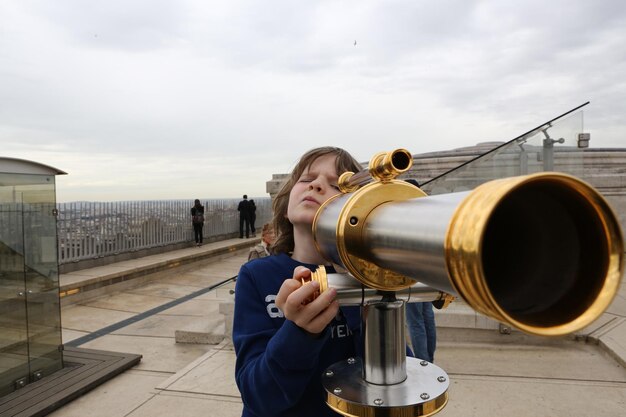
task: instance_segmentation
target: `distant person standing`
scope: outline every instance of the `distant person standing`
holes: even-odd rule
[[[194,236],[195,242],[198,247],[202,246],[203,240],[204,211],[204,206],[201,204],[199,199],[195,199],[194,205],[191,209],[192,223],[194,231]]]
[[[249,199],[249,206],[250,226],[251,232],[253,237],[256,237],[256,230],[255,226],[256,216],[256,207],[255,203],[253,199]]]
[[[239,202],[238,206],[239,216],[240,214],[239,230],[240,234],[239,238],[243,238],[244,234],[244,224],[245,226],[245,237],[249,239],[250,229],[250,203],[247,198],[247,195],[243,195],[243,200]]]

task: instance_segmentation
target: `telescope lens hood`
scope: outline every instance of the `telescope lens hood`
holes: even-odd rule
[[[575,177],[558,173],[541,173],[528,176],[507,178],[483,184],[470,193],[459,206],[450,224],[446,245],[446,256],[450,277],[460,296],[477,311],[515,326],[529,333],[547,336],[567,334],[580,329],[591,323],[607,308],[617,291],[623,271],[623,239],[617,219],[602,196],[588,185]]]

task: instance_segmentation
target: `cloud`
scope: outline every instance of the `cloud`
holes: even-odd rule
[[[167,0],[99,1],[59,0],[52,3],[44,0],[23,0],[21,10],[28,16],[54,28],[58,36],[62,36],[66,42],[77,47],[120,50],[139,52],[166,48],[172,45],[173,41],[183,35],[185,20],[189,12],[184,1]]]
[[[192,193],[188,185],[200,176],[203,189],[218,196],[240,196],[242,187],[263,194],[272,173],[285,172],[305,149],[328,144],[343,146],[364,162],[378,151],[402,146],[415,153],[449,149],[487,141],[510,139],[590,99],[581,128],[592,132],[592,146],[624,146],[626,12],[619,1],[588,2],[578,1],[532,2],[451,0],[434,2],[370,1],[261,2],[249,0],[213,1],[186,0],[134,1],[24,0],[3,2],[0,13],[0,96],[0,137],[5,155],[33,159],[71,172],[61,181],[63,198],[106,190],[106,198],[145,198]]]

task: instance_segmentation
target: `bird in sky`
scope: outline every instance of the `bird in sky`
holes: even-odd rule
[[[355,47],[357,45],[357,41],[355,39],[354,44]]]

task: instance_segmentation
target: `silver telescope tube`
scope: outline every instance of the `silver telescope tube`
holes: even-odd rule
[[[459,203],[468,196],[469,192],[447,194],[396,202],[379,206],[372,211],[364,228],[363,240],[370,246],[360,249],[359,253],[363,253],[377,265],[383,268],[389,268],[404,275],[414,277],[423,283],[449,293],[456,293],[453,283],[448,277],[445,242],[449,225]]]
[[[551,336],[567,334],[587,326],[607,308],[617,291],[624,269],[623,237],[617,218],[603,197],[589,185],[574,177],[558,173],[542,173],[491,181],[467,192],[435,196],[415,196],[406,183],[394,180],[384,183],[371,183],[352,193],[340,195],[326,202],[319,210],[313,225],[314,237],[319,250],[329,261],[341,265],[366,286],[395,292],[413,285],[418,281],[431,287],[461,297],[475,310],[532,334]],[[410,197],[399,197],[404,193]]]

